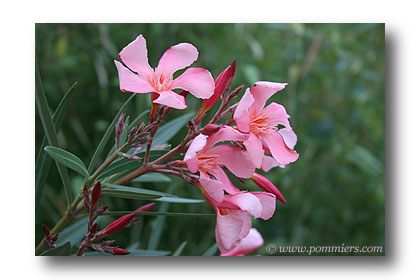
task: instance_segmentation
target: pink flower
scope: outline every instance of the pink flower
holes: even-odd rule
[[[271,154],[280,166],[284,166],[297,160],[299,156],[297,152],[293,150],[295,143],[296,145],[297,138],[292,129],[288,120],[289,116],[283,106],[277,103],[271,103],[264,108],[265,102],[275,93],[283,89],[288,84],[284,83],[262,82],[256,82],[251,90],[247,89],[243,97],[239,103],[235,111],[234,116],[238,130],[244,133],[249,133],[249,137],[244,143],[252,162],[257,168],[261,168],[263,164],[264,152]],[[285,128],[277,130],[279,124],[283,125]]]
[[[248,136],[239,132],[228,126],[223,126],[218,131],[207,138],[204,134],[200,134],[194,139],[185,155],[184,160],[189,170],[193,173],[200,172],[200,182],[206,193],[213,199],[218,202],[222,201],[224,197],[224,191],[230,194],[241,192],[231,182],[229,178],[222,168],[223,165],[236,176],[242,178],[250,178],[255,171],[255,167],[250,160],[246,151],[239,147],[224,144],[211,147],[220,141],[245,141]]]
[[[160,96],[152,102],[159,104],[178,109],[186,109],[185,97],[174,92],[173,89],[182,89],[189,92],[198,98],[207,99],[211,97],[215,88],[214,82],[210,72],[202,68],[190,68],[173,81],[173,75],[176,71],[184,68],[192,64],[198,57],[198,51],[193,45],[186,43],[181,43],[171,47],[162,56],[157,66],[154,70],[149,66],[147,54],[146,42],[141,34],[136,39],[124,48],[119,54],[120,59],[130,68],[124,67],[119,61],[114,61],[118,70],[120,85],[120,89],[125,92],[144,93],[156,93]]]
[[[265,192],[238,192],[234,194],[224,195],[223,200],[220,202],[215,201],[205,192],[203,193],[215,210],[217,217],[215,233],[218,246],[222,254],[227,253],[238,246],[238,241],[245,238],[249,234],[251,227],[251,215],[255,218],[261,218],[265,220],[271,218],[275,210],[275,195]]]
[[[264,243],[264,241],[261,235],[255,228],[251,228],[249,233],[244,239],[240,240],[237,247],[230,251],[226,253],[222,253],[221,256],[242,256],[250,253],[262,246]]]

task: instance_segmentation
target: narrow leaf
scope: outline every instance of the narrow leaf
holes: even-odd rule
[[[48,177],[50,166],[52,161],[51,157],[48,156],[44,150],[44,148],[47,144],[48,138],[44,137],[41,143],[35,165],[35,179],[36,177],[35,186],[35,209],[36,213],[40,209],[39,205],[47,177]],[[52,117],[52,118],[56,131],[60,130],[63,119],[71,96],[73,92],[73,88],[77,85],[76,81],[67,91],[57,107]]]
[[[214,244],[204,252],[202,256],[214,256],[216,253],[218,249],[216,242],[215,244]]]
[[[192,199],[177,197],[161,197],[163,198],[155,199],[155,201],[160,202],[177,203],[183,203],[187,204],[194,203],[203,203],[204,201],[205,200]]]
[[[147,182],[171,182],[171,178],[163,174],[157,173],[147,173],[143,175],[139,177],[138,177],[131,181],[132,182],[142,182],[140,183]]]
[[[123,158],[123,157],[116,160],[111,164],[99,175],[99,179],[107,177],[126,170],[129,169],[136,167],[140,167],[141,163],[127,158]],[[153,150],[150,152],[150,156],[151,160],[155,160],[154,159],[159,157],[164,154],[169,150],[166,149],[164,150]],[[144,156],[145,152],[141,152],[136,154],[137,156],[142,157]]]
[[[113,133],[115,128],[115,124],[116,124],[121,114],[125,109],[131,100],[134,98],[135,94],[132,94],[122,106],[120,109],[117,113],[110,125],[106,131],[99,144],[89,164],[88,170],[90,174],[92,172],[99,157],[106,145],[109,139]]]
[[[143,211],[138,211],[140,212],[135,212],[137,216],[164,216],[185,217],[212,217],[216,215],[212,213],[189,213],[171,212],[161,211],[157,212]],[[107,212],[102,215],[107,215],[116,216],[129,214],[134,212],[133,211],[109,211]]]
[[[194,114],[195,113],[188,113],[188,114],[181,116],[166,123],[159,128],[154,137],[153,146],[157,146],[162,145],[166,143],[173,137],[183,128],[184,128],[188,121]]]
[[[155,191],[141,188],[124,186],[106,183],[101,184],[105,187],[106,187],[119,190],[135,192],[139,194],[152,195],[163,197],[161,196],[173,197],[177,197],[171,194]]]
[[[52,119],[48,104],[43,87],[38,65],[36,61],[36,84],[35,99],[42,125],[47,138],[50,145],[58,147],[59,146],[57,134]],[[57,169],[62,180],[67,202],[67,206],[69,207],[71,203],[72,199],[72,195],[70,181],[68,176],[67,169],[56,160]]]
[[[87,226],[88,220],[88,216],[77,221],[73,224],[65,228],[60,234],[57,241],[57,246],[62,245],[66,243],[66,242],[70,242],[71,246],[77,246],[82,240],[88,229]],[[101,218],[102,217],[98,217],[96,221],[98,222]]]
[[[86,167],[80,158],[79,158],[73,154],[65,150],[56,147],[50,146],[48,146],[43,149],[47,152],[48,156],[49,155],[55,160],[59,162],[65,166],[77,172],[83,176],[87,178],[89,177],[88,171],[87,171]]]
[[[149,200],[157,198],[158,198],[162,197],[158,195],[144,194],[131,191],[120,190],[116,189],[103,189],[101,194],[104,196],[108,196],[122,198],[140,200]]]
[[[66,242],[66,243],[62,245],[52,249],[45,251],[40,255],[42,256],[70,256],[71,248],[70,242]]]
[[[187,244],[187,241],[184,241],[176,250],[173,254],[172,256],[180,256],[182,252]]]
[[[156,250],[159,244],[162,233],[165,226],[165,223],[166,217],[162,215],[162,216],[157,217],[155,221],[154,222],[153,227],[149,241],[147,249],[150,250]],[[169,203],[165,202],[160,205],[159,212],[164,213],[168,211],[169,207]],[[168,189],[167,193],[173,193],[174,189],[175,189],[175,185],[171,185]]]

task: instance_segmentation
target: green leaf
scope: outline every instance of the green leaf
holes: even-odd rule
[[[70,242],[66,242],[66,243],[62,245],[52,249],[45,251],[40,255],[42,256],[70,256],[71,248]]]
[[[161,126],[159,128],[154,137],[153,144],[153,146],[158,146],[162,145],[166,143],[173,137],[187,124],[189,119],[195,114],[193,113],[189,113],[187,114],[172,120]]]
[[[174,195],[166,193],[141,188],[125,186],[121,185],[110,184],[108,183],[103,183],[102,185],[106,187],[118,190],[126,191],[135,192],[139,194],[152,195],[161,197],[166,196],[171,197],[175,197]],[[106,190],[105,188],[102,190]]]
[[[202,256],[214,256],[216,253],[218,249],[218,247],[216,243],[214,244],[204,252]]]
[[[89,164],[88,169],[89,173],[91,173],[92,172],[99,157],[106,145],[109,139],[114,132],[115,130],[115,126],[121,114],[125,109],[131,100],[134,98],[135,94],[132,94],[122,106],[118,112],[117,113],[110,125],[106,131],[99,144]]]
[[[35,99],[42,125],[48,141],[49,145],[59,147],[58,139],[54,123],[53,123],[50,111],[43,87],[38,65],[36,60],[36,84]],[[71,187],[67,169],[56,160],[56,165],[60,176],[62,180],[67,202],[67,206],[69,207],[72,201]]]
[[[44,148],[47,144],[48,138],[44,137],[41,143],[35,165],[36,168],[35,173],[36,182],[35,180],[35,210],[37,215],[39,209],[40,209],[39,205],[47,177],[48,177],[50,166],[52,161],[51,157],[48,156],[44,150]],[[57,107],[52,117],[52,118],[56,131],[59,131],[71,96],[73,92],[73,88],[77,85],[76,81],[67,91]]]
[[[58,246],[63,244],[67,242],[70,242],[71,246],[77,246],[82,240],[88,229],[87,225],[88,221],[88,216],[77,221],[73,224],[64,229],[59,235],[57,242]],[[101,218],[101,217],[97,217],[96,222],[98,222]]]
[[[130,252],[130,254],[126,255],[121,255],[117,257],[132,256],[166,256],[170,254],[172,252],[168,251],[164,251],[148,250],[129,250]],[[83,255],[86,256],[113,256],[113,255],[108,253],[92,252],[87,252]]]
[[[165,216],[158,216],[154,222],[152,231],[150,236],[148,245],[147,249],[150,250],[156,250],[159,244],[162,233],[165,226],[165,222],[166,218]],[[168,211],[169,207],[169,203],[165,202],[160,205],[159,212],[164,213]],[[168,189],[167,193],[173,193],[175,186],[173,183]]]
[[[77,172],[83,176],[87,178],[89,177],[88,171],[87,171],[86,167],[80,158],[79,158],[73,154],[65,150],[56,147],[50,146],[46,146],[44,149],[53,159],[59,162],[65,166]]]
[[[180,256],[182,252],[187,244],[187,241],[184,241],[176,250],[173,254],[172,256]]]
[[[125,171],[125,170],[141,166],[141,163],[124,157],[119,158],[121,159],[116,160],[112,163],[99,175],[99,179],[108,177],[117,173]],[[169,150],[166,149],[164,150],[151,150],[150,155],[151,160],[152,160],[164,154]],[[142,157],[144,156],[145,152],[141,152],[136,154],[137,156]]]
[[[158,198],[162,197],[158,195],[144,194],[131,191],[120,190],[116,189],[103,189],[101,193],[101,195],[106,196],[110,196],[114,197],[130,199],[141,200],[149,200],[157,198]]]
[[[194,203],[202,203],[205,201],[203,200],[193,199],[177,197],[161,197],[163,198],[154,199],[154,201],[160,202],[177,203],[183,203],[187,204]]]
[[[109,211],[105,213],[102,215],[119,216],[125,215],[127,214],[136,213],[137,216],[163,216],[184,217],[213,217],[216,215],[212,213],[190,213],[170,212],[165,212],[161,211],[157,212],[143,211],[136,212],[130,211]]]
[[[171,178],[163,174],[157,173],[147,173],[143,175],[139,177],[138,177],[131,181],[132,182],[142,182],[140,183],[147,182],[171,182]]]

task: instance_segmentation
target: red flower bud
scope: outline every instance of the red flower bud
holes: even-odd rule
[[[196,119],[196,123],[198,123],[206,113],[207,111],[211,109],[220,97],[225,90],[229,90],[235,73],[236,67],[236,60],[234,60],[231,65],[230,65],[216,78],[215,83],[215,89],[213,95],[208,99],[204,99],[201,107]]]
[[[97,182],[93,188],[91,194],[91,206],[96,209],[96,206],[99,200],[101,193],[101,183],[99,182]]]
[[[144,205],[135,210],[135,212],[144,211],[150,211],[150,209],[156,204],[154,203],[150,203],[145,205]]]
[[[268,179],[261,175],[256,173],[254,173],[254,174],[251,178],[260,188],[275,195],[277,200],[278,200],[285,204],[287,202],[286,201],[281,193],[275,185],[271,183]]]
[[[114,248],[113,250],[113,254],[116,255],[125,255],[130,254],[130,252],[124,249],[120,248]]]
[[[110,224],[103,230],[102,231],[103,234],[111,235],[116,233],[120,231],[127,226],[130,222],[135,216],[135,213],[132,213],[125,215],[114,221]]]

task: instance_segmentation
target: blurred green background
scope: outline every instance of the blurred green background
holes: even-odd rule
[[[55,109],[68,88],[77,81],[59,136],[62,147],[77,155],[87,164],[107,127],[129,94],[120,92],[117,73],[113,60],[118,58],[118,52],[139,34],[143,34],[147,41],[150,66],[155,67],[164,51],[174,44],[188,42],[196,46],[201,54],[193,66],[207,68],[215,77],[236,58],[237,70],[233,87],[243,84],[248,88],[256,81],[263,80],[289,83],[287,88],[270,99],[284,105],[291,116],[291,124],[298,137],[296,149],[300,155],[299,160],[283,169],[277,168],[266,174],[285,196],[287,204],[278,203],[274,217],[268,221],[256,220],[252,224],[262,233],[266,244],[289,245],[382,245],[385,251],[385,47],[384,24],[36,24],[36,53],[50,108]],[[214,237],[215,217],[175,217],[159,218],[148,216],[135,226],[118,233],[116,243],[123,248],[136,243],[140,249],[152,248],[173,251],[184,241],[188,241],[182,255],[200,255],[215,243]],[[36,242],[41,239],[41,224],[54,225],[65,211],[65,197],[56,167],[52,164],[36,221]],[[145,183],[142,187],[165,191],[171,186],[175,186],[174,193],[180,196],[201,199],[203,195],[195,188],[175,178],[171,183]],[[212,213],[213,209],[207,203],[199,204],[170,204],[169,211],[184,212]],[[104,198],[104,202],[113,210],[133,210],[145,202],[130,200]],[[149,95],[138,95],[126,111],[133,118],[150,107]],[[38,114],[36,120],[36,153],[44,135]],[[188,112],[198,110],[201,104],[200,100],[187,96]],[[74,191],[78,190],[82,179],[75,173],[69,170]],[[238,187],[254,190],[258,189],[250,179],[244,183],[233,181]],[[170,141],[176,145],[182,140],[187,128]],[[169,115],[169,119],[181,116],[186,111],[176,110]],[[161,235],[152,230],[158,224],[163,224]],[[263,255],[267,254],[264,246],[256,252]],[[109,218],[103,218],[102,223],[109,222]]]

